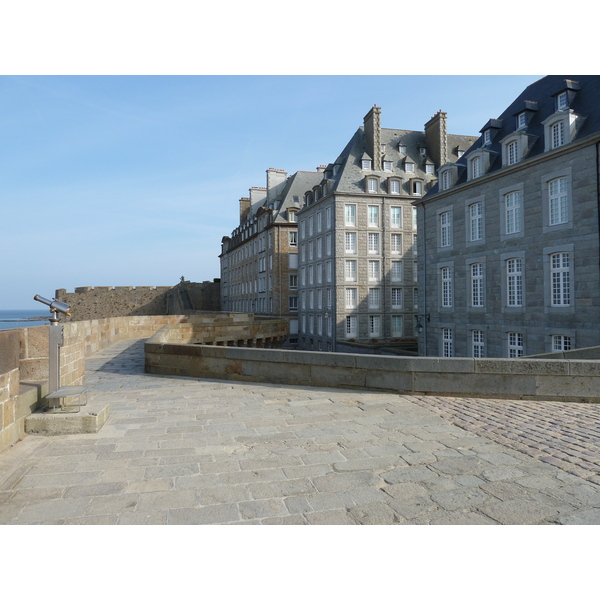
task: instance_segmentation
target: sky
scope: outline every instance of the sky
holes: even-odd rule
[[[463,20],[470,4],[485,23],[493,23],[480,4],[466,0],[460,13],[440,12],[441,3],[428,4],[427,27],[395,27],[406,18],[401,4],[383,0],[376,8],[378,28],[356,29],[362,19],[343,3],[306,0],[301,9],[266,0],[231,8],[174,0],[165,11],[163,3],[105,0],[97,11],[92,3],[58,0],[51,4],[35,1],[2,7],[0,28],[0,309],[46,309],[32,300],[35,294],[53,298],[56,289],[86,286],[161,286],[177,284],[182,276],[195,283],[219,278],[220,240],[239,225],[239,199],[252,187],[266,185],[266,170],[272,167],[294,173],[334,161],[375,103],[382,108],[382,127],[418,130],[440,109],[448,113],[448,132],[475,136],[489,118],[497,117],[525,87],[547,73],[576,72],[568,50],[560,53],[533,52],[530,45],[506,44],[500,56],[478,40],[479,24]],[[544,21],[534,8],[506,0],[525,20],[535,18],[542,33]],[[453,14],[461,19],[459,28],[450,22]],[[594,25],[582,22],[579,34]]]
[[[375,103],[382,108],[382,127],[418,130],[440,109],[448,113],[448,132],[475,136],[488,119],[497,116],[537,75],[501,76],[431,76],[245,75],[127,76],[7,75],[0,77],[0,217],[2,224],[2,259],[0,275],[0,309],[31,309],[40,307],[32,299],[35,294],[53,298],[56,289],[84,286],[174,286],[182,277],[197,282],[219,278],[220,240],[239,224],[239,201],[252,186],[266,186],[266,170],[272,166],[292,174],[334,161]]]

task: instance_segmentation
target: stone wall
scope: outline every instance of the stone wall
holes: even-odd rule
[[[166,327],[146,342],[146,373],[258,382],[273,384],[352,388],[390,391],[402,394],[432,394],[444,396],[459,396],[600,402],[600,362],[596,360],[490,359],[406,357],[395,357],[319,352],[223,347],[169,343]]]
[[[18,405],[19,389],[19,351],[20,345],[19,330],[0,331],[0,347],[2,351],[0,355],[0,451],[14,443],[23,436],[24,424],[18,417],[19,409]]]
[[[175,286],[99,287],[78,287],[72,292],[68,292],[64,289],[56,289],[55,298],[66,303],[72,308],[71,321],[80,321],[127,316],[140,316],[178,314],[183,314],[195,311],[211,311],[220,309],[220,279],[198,283],[184,281]]]

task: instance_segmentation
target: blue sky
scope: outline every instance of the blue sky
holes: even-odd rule
[[[265,186],[266,168],[273,167],[288,171],[309,170],[335,160],[374,103],[381,107],[383,127],[422,130],[424,123],[440,108],[448,113],[449,132],[476,135],[488,118],[498,116],[522,89],[539,76],[199,76],[0,76],[0,217],[3,224],[0,282],[0,309],[39,308],[31,298],[37,293],[50,298],[58,287],[72,291],[77,286],[175,285],[181,276],[196,282],[219,277],[220,240],[238,225],[238,201],[253,186]]]
[[[424,123],[441,108],[448,113],[449,132],[475,135],[489,118],[498,116],[522,89],[545,73],[575,72],[583,57],[595,54],[576,51],[580,39],[595,40],[593,18],[578,25],[578,39],[559,53],[533,51],[541,47],[529,30],[526,43],[506,44],[495,49],[480,38],[483,23],[499,28],[495,7],[465,0],[456,12],[437,2],[428,4],[423,26],[406,27],[404,4],[382,0],[373,14],[379,27],[361,28],[362,16],[336,0],[285,5],[269,0],[229,7],[179,0],[165,4],[122,0],[104,0],[101,9],[72,0],[11,4],[3,7],[0,33],[0,309],[45,308],[31,299],[37,293],[50,298],[58,287],[72,291],[77,286],[175,285],[182,275],[195,282],[219,277],[220,240],[238,225],[238,201],[253,186],[265,186],[265,169],[308,170],[335,160],[374,103],[381,107],[383,127],[422,130]],[[504,11],[518,11],[522,22],[535,22],[542,41],[555,16],[511,0],[506,0]],[[478,15],[476,22],[464,19],[468,14]]]

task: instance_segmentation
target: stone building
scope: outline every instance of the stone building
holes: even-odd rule
[[[436,181],[439,166],[456,160],[478,138],[447,134],[446,114],[440,111],[429,120],[423,132],[381,128],[381,109],[375,105],[364,118],[364,126],[359,128],[336,160],[327,166],[305,195],[304,206],[299,213],[299,247],[300,251],[299,292],[299,348],[336,352],[344,342],[390,342],[416,338],[413,319],[418,296],[416,238],[417,232],[415,214],[411,202],[426,193]]]
[[[498,118],[489,120],[481,130],[481,138],[454,164],[444,164],[439,171],[439,183],[417,203],[420,236],[419,253],[421,292],[419,302],[419,351],[422,356],[515,357],[600,345],[599,199],[600,76],[548,76],[530,84]]]
[[[286,171],[270,168],[267,172],[267,186],[250,188],[249,197],[240,199],[240,223],[230,236],[223,237],[220,257],[221,273],[221,310],[288,317],[290,324],[290,339],[294,343],[298,328],[298,239],[297,214],[303,204],[305,191],[312,188],[322,177],[322,173],[300,171],[288,177]]]

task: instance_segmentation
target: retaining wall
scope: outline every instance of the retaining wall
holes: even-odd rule
[[[600,361],[592,360],[492,359],[408,357],[395,357],[355,354],[187,345],[169,342],[169,328],[165,328],[145,343],[146,373],[234,380],[291,385],[358,388],[391,391],[404,394],[432,394],[436,395],[600,402]]]

